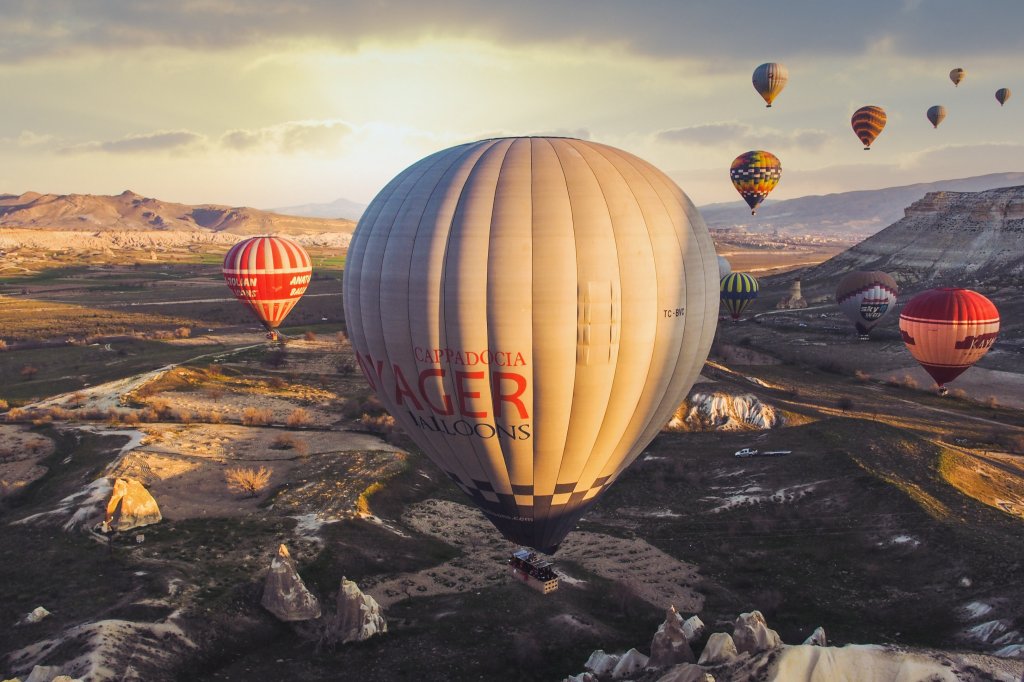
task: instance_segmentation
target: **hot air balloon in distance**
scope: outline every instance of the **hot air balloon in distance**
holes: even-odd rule
[[[722,304],[729,311],[731,318],[735,321],[739,319],[741,314],[758,295],[759,285],[758,281],[750,274],[733,272],[720,280],[720,296]]]
[[[959,83],[965,79],[967,73],[965,69],[959,67],[951,70],[949,74],[949,78],[953,83],[955,87],[958,87]]]
[[[1002,107],[1011,96],[1011,92],[1009,88],[1001,88],[996,91],[995,97]]]
[[[753,86],[766,102],[766,107],[771,108],[774,100],[784,88],[788,80],[788,69],[781,63],[765,63],[760,65],[754,70],[752,78]]]
[[[724,277],[732,272],[731,264],[729,262],[726,258],[722,256],[718,256],[719,274],[720,279]]]
[[[960,288],[940,288],[926,291],[912,298],[901,312],[899,324],[903,340],[913,356],[938,384],[941,395],[946,393],[945,384],[952,381],[984,356],[997,338],[1000,324],[999,313],[992,301],[977,292]]]
[[[279,334],[277,328],[296,304],[306,290],[311,279],[312,267],[309,255],[300,245],[288,238],[275,236],[256,236],[235,244],[228,252],[224,259],[222,273],[233,294],[248,307],[267,330],[270,337],[276,339]]]
[[[878,106],[870,105],[860,108],[852,115],[851,124],[854,132],[864,145],[864,150],[870,150],[871,145],[885,127],[887,118],[884,109]]]
[[[840,282],[836,291],[836,300],[840,309],[854,324],[862,340],[868,340],[870,331],[895,307],[898,294],[898,285],[892,277],[884,272],[872,271],[858,271],[847,274]]]
[[[756,214],[756,208],[778,184],[782,172],[781,163],[775,155],[769,152],[756,150],[747,152],[735,158],[731,165],[730,175],[733,185],[751,209],[751,215]]]
[[[632,154],[594,142],[567,138],[519,137],[476,141],[436,152],[401,172],[375,197],[360,220],[348,251],[343,286],[347,330],[360,367],[379,399],[436,466],[465,493],[508,540],[551,554],[579,520],[662,428],[694,382],[708,354],[716,326],[718,265],[710,235],[696,207],[668,176]]]
[[[934,105],[928,109],[926,114],[928,119],[933,125],[936,129],[940,123],[945,119],[947,111],[945,107],[941,105]]]

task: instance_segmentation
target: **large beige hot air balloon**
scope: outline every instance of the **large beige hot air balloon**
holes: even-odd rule
[[[601,144],[565,138],[503,138],[465,144],[433,154],[403,171],[377,195],[360,221],[349,249],[344,277],[344,301],[348,331],[361,368],[382,402],[436,465],[465,492],[509,540],[552,553],[588,507],[600,497],[665,424],[699,374],[714,335],[718,309],[718,259],[703,220],[687,196],[664,174],[636,156]]]

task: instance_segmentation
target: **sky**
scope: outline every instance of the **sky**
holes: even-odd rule
[[[0,0],[0,193],[119,193],[126,189],[168,201],[273,207],[346,199],[367,203],[395,174],[429,153],[471,140],[510,135],[561,135],[607,143],[641,156],[672,176],[697,204],[740,200],[728,180],[732,158],[753,148],[771,151],[782,160],[783,174],[774,199],[1024,170],[1024,1],[864,0],[853,2],[806,0],[688,2],[675,0],[179,0]],[[752,68],[766,61],[784,62],[791,80],[769,110],[750,83]],[[864,104],[881,105],[890,120],[870,152],[865,152],[849,126],[852,112]],[[924,114],[933,103],[946,106],[949,116],[936,130]],[[967,78],[956,89],[947,76],[954,66],[967,69]],[[993,93],[1002,86],[1018,93],[1000,108]]]

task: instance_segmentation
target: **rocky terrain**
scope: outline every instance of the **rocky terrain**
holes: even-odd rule
[[[901,283],[936,282],[962,285],[993,284],[1019,285],[1024,274],[1024,186],[977,192],[932,192],[906,208],[904,217],[861,243],[817,266],[801,272],[804,282],[831,279],[853,270],[879,270],[890,273]]]
[[[867,237],[900,218],[904,207],[932,192],[973,192],[1024,184],[1024,172],[996,174],[873,190],[847,192],[803,197],[779,201],[769,200],[759,207],[757,217],[752,217],[739,200],[700,207],[701,212],[710,229],[737,228],[754,233],[778,233],[784,235],[816,235],[820,237]]]

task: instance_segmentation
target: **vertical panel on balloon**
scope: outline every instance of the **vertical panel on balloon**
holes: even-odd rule
[[[491,398],[486,369],[477,359],[470,360],[467,353],[484,351],[488,344],[487,271],[489,240],[495,193],[503,162],[512,141],[506,139],[490,143],[464,186],[453,221],[444,263],[442,300],[443,320],[441,346],[464,354],[452,363],[454,382],[456,411],[466,433],[458,447],[467,452],[471,451],[483,472],[483,479],[503,501],[507,513],[515,515],[509,497],[513,492],[500,447],[470,434],[477,424],[486,422],[491,415]]]
[[[487,349],[491,357],[483,359],[487,373],[491,420],[486,420],[479,437],[502,452],[512,489],[534,495],[533,440],[529,437],[534,413],[532,372],[533,366],[532,338],[533,254],[531,181],[532,141],[520,138],[506,153],[494,200],[487,259]]]
[[[433,460],[464,490],[475,480],[483,480],[484,474],[475,457],[465,458],[460,456],[464,436],[448,436],[457,417],[453,367],[438,352],[442,347],[442,282],[444,271],[444,260],[453,219],[466,178],[489,145],[484,143],[460,147],[452,158],[424,210],[419,230],[414,241],[410,273],[408,308],[410,348],[417,360],[416,388],[424,406],[424,413],[418,421],[413,435]]]
[[[532,229],[533,255],[532,327],[534,410],[533,415],[534,495],[555,496],[559,466],[565,446],[570,421],[576,368],[576,332],[577,260],[571,203],[565,178],[550,139],[531,140],[532,162]]]
[[[584,468],[592,452],[606,413],[618,356],[609,359],[607,351],[599,358],[601,347],[607,349],[607,336],[610,332],[611,296],[619,291],[620,274],[612,225],[597,179],[587,163],[568,140],[553,140],[553,145],[564,174],[573,213],[573,226],[577,258],[577,356],[575,382],[569,428],[556,486],[575,486],[580,483]],[[587,334],[605,341],[591,353],[586,352],[591,340]],[[579,361],[582,344],[584,357],[591,355],[589,363]]]
[[[659,316],[663,314],[658,305],[658,270],[648,224],[637,193],[646,194],[645,198],[659,204],[648,183],[635,173],[631,173],[634,182],[630,183],[614,162],[622,160],[609,149],[593,145],[575,144],[577,149],[589,165],[597,180],[611,219],[612,235],[616,245],[617,263],[620,279],[611,283],[607,306],[609,322],[601,350],[603,355],[616,360],[608,402],[601,428],[576,490],[585,492],[604,483],[600,479],[604,470],[618,466],[613,460],[622,456],[618,446],[624,439],[648,381]]]

